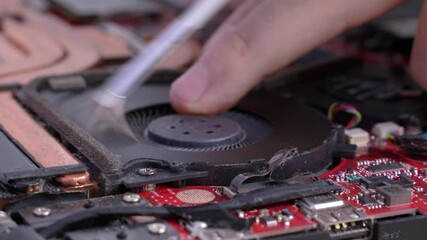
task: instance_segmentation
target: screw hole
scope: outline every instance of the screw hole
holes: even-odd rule
[[[204,119],[199,119],[199,122],[205,123],[207,121]]]
[[[223,126],[219,124],[217,124],[213,126],[216,128],[221,128]]]
[[[208,131],[205,133],[210,134],[214,133],[212,132],[214,131]]]
[[[191,133],[187,131],[188,132],[183,132],[184,135],[189,135]]]
[[[177,127],[175,126],[170,126],[169,129],[175,129]]]
[[[184,120],[180,119],[182,120],[177,121],[180,123],[184,123]]]

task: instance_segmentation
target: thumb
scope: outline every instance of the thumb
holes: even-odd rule
[[[183,113],[214,114],[225,110],[232,106],[252,88],[252,82],[256,81],[259,76],[255,70],[252,70],[253,60],[249,47],[245,41],[244,36],[240,36],[238,31],[236,31],[238,24],[259,4],[259,0],[246,0],[221,27],[205,47],[201,57],[183,76],[173,83],[170,94],[171,103],[176,110]]]
[[[233,33],[222,36],[211,43],[215,45],[214,50],[208,46],[200,60],[172,85],[170,96],[172,104],[176,110],[186,113],[213,114],[223,111],[234,105],[237,101],[247,93],[261,76],[261,71],[256,71],[254,67],[254,58],[249,56],[250,52],[240,40],[232,38],[239,38]]]

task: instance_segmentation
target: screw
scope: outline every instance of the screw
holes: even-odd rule
[[[84,208],[91,208],[95,206],[95,203],[94,202],[89,200],[90,201],[88,201],[84,204]]]
[[[245,212],[241,211],[242,210],[237,210],[236,212],[239,218],[243,219],[244,217],[245,219]]]
[[[208,224],[204,222],[200,221],[196,221],[192,223],[193,228],[200,229],[206,229],[208,226]]]
[[[50,215],[51,215],[52,211],[50,208],[42,207],[38,207],[33,209],[33,214],[38,217],[46,217]]]
[[[127,203],[136,203],[140,202],[141,198],[138,194],[132,193],[128,193],[123,196],[123,201]]]
[[[164,234],[166,233],[167,227],[164,223],[152,223],[147,225],[148,230],[150,233],[159,235]]]
[[[152,168],[142,168],[138,170],[138,174],[140,174],[142,176],[152,176],[156,174],[156,170]]]
[[[115,236],[119,239],[126,239],[127,237],[127,233],[123,230],[124,231],[121,231]]]

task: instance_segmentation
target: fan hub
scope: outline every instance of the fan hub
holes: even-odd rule
[[[239,142],[243,140],[245,136],[244,132],[237,122],[229,118],[222,116],[197,116],[173,114],[161,117],[154,120],[149,124],[147,131],[148,137],[153,141],[158,143],[175,147],[185,147],[189,148],[214,147],[225,145],[231,145]]]

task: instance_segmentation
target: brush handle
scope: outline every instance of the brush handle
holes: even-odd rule
[[[152,72],[156,64],[160,62],[167,54],[179,44],[187,40],[193,33],[201,28],[223,8],[230,0],[199,0],[192,5],[180,16],[175,20],[153,41],[146,48],[130,61],[123,66],[119,71],[105,82],[101,87],[101,92],[106,93],[116,99],[125,99],[132,91],[136,87],[144,83],[148,78]],[[115,104],[115,100],[111,99],[113,102],[109,103],[107,98],[97,100],[103,105]]]

